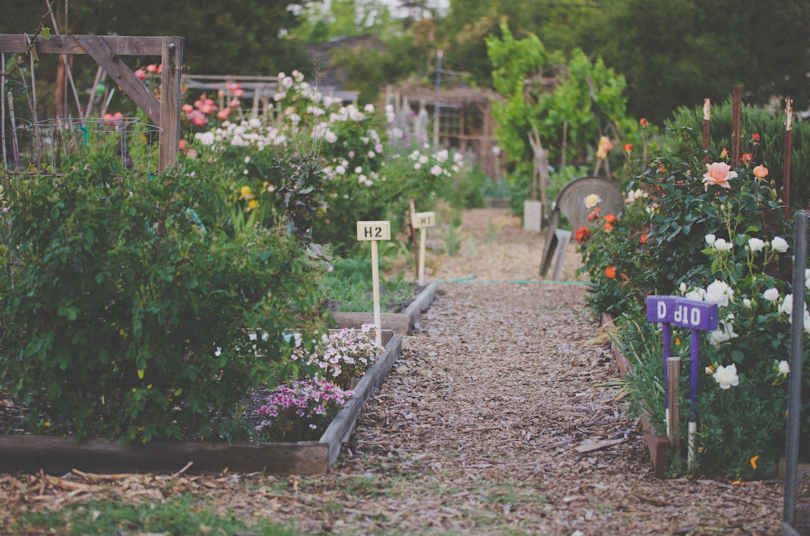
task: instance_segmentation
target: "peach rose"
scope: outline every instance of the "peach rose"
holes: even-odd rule
[[[716,162],[710,165],[707,164],[708,173],[704,174],[703,181],[705,184],[705,190],[708,190],[709,184],[717,185],[723,188],[730,189],[729,180],[737,177],[737,173],[735,171],[731,171],[731,167],[729,165],[722,162]]]
[[[761,179],[762,178],[766,177],[769,173],[767,167],[766,169],[763,165],[759,165],[753,169],[753,173],[756,177]]]

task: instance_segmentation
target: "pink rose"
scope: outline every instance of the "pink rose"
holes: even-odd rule
[[[134,73],[139,80],[143,80],[146,79],[146,72],[141,69],[137,69]]]
[[[192,105],[188,104],[184,104],[181,108],[183,112],[188,113],[192,111],[194,109]]]
[[[708,172],[704,176],[703,181],[705,184],[705,190],[708,190],[709,184],[717,185],[723,188],[730,189],[729,180],[737,177],[737,173],[735,171],[731,171],[731,167],[723,162],[716,162],[710,165],[707,164]]]
[[[150,73],[152,73],[156,72],[157,68],[157,66],[153,64],[146,66],[146,71]]]

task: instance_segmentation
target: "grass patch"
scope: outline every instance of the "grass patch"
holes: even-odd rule
[[[356,257],[335,260],[332,271],[320,282],[319,289],[324,299],[336,302],[336,310],[343,312],[373,312],[372,268],[370,259]],[[414,297],[410,284],[404,280],[402,275],[386,280],[381,276],[380,282],[381,304],[381,312],[396,313],[404,303],[412,301]]]
[[[73,505],[54,512],[30,512],[21,519],[15,530],[26,533],[55,531],[60,534],[94,534],[115,536],[145,533],[157,533],[175,535],[200,534],[276,536],[297,536],[293,528],[262,521],[255,525],[248,525],[232,514],[221,515],[206,509],[201,502],[189,494],[168,499],[164,504],[156,503],[133,504],[122,501],[94,501],[79,505]]]

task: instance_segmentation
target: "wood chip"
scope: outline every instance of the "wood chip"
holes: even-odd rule
[[[575,451],[581,454],[598,450],[605,448],[623,443],[627,439],[621,439],[609,440],[593,443],[581,445],[574,448]]]

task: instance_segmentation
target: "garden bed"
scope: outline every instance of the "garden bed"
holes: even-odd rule
[[[654,469],[655,476],[662,479],[666,478],[668,467],[668,455],[670,447],[669,439],[664,435],[659,435],[653,427],[649,424],[647,416],[642,413],[641,420],[644,431],[644,437]],[[626,378],[630,370],[630,364],[619,348],[615,341],[611,340],[611,350],[613,354],[616,365],[620,372],[621,378]],[[616,327],[610,314],[604,313],[601,318],[601,324],[604,329],[609,330]]]
[[[307,475],[325,473],[339,454],[342,442],[346,441],[353,430],[361,408],[369,397],[381,384],[393,364],[401,353],[402,336],[394,335],[377,362],[367,371],[354,390],[354,396],[337,415],[318,442],[281,443],[227,442],[151,442],[144,445],[121,445],[118,441],[99,439],[77,442],[71,437],[12,435],[0,436],[0,472],[37,472],[41,469],[48,474],[63,474],[75,469],[97,473],[151,472],[176,472],[189,463],[194,462],[188,470],[194,472],[212,472],[226,470],[243,472],[263,471],[269,474],[294,474]]]

